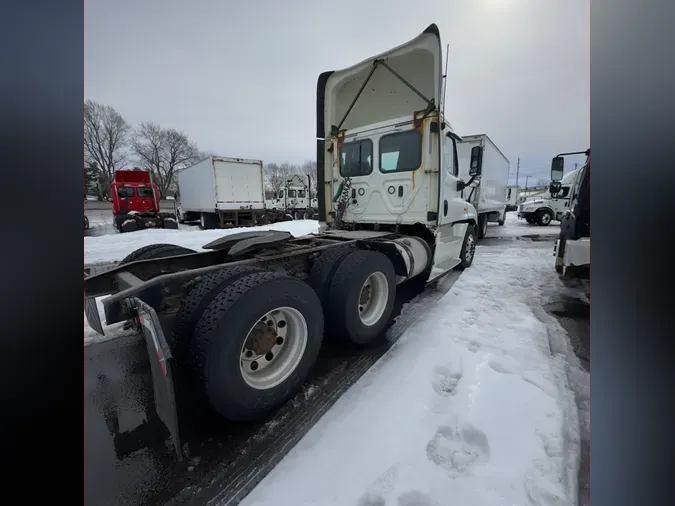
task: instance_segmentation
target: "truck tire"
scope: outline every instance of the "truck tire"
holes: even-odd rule
[[[219,228],[219,223],[218,219],[214,214],[208,213],[200,213],[200,221],[199,225],[201,230],[207,230]]]
[[[471,266],[475,255],[476,243],[476,235],[474,225],[469,225],[467,229],[460,253],[460,264],[456,267],[460,270],[463,270]]]
[[[482,214],[478,216],[478,224],[477,239],[483,239],[487,235],[488,223],[488,218],[487,214]]]
[[[85,214],[84,219],[84,230],[88,230],[90,225],[89,226],[89,221]]]
[[[348,254],[340,263],[331,279],[327,297],[324,302],[327,316],[326,322],[332,336],[338,339],[361,346],[373,344],[382,336],[392,314],[396,293],[396,278],[392,263],[383,253],[372,251],[356,250]]]
[[[535,218],[536,223],[541,226],[548,226],[551,222],[553,218],[552,212],[548,210],[539,210],[536,215]]]
[[[506,215],[506,211],[505,211],[501,219],[502,220],[498,220],[498,226],[504,226],[505,222]]]
[[[336,246],[323,252],[313,263],[306,281],[313,289],[317,295],[324,309],[324,319],[328,320],[329,318],[326,311],[329,307],[327,303],[331,281],[336,271],[340,264],[347,255],[356,250],[351,246]]]
[[[187,292],[182,299],[176,317],[170,343],[173,355],[184,364],[189,367],[188,358],[189,345],[192,339],[193,333],[199,319],[214,296],[235,281],[248,274],[265,271],[257,267],[250,265],[239,265],[224,268],[220,270],[203,276],[192,281],[187,287]]]
[[[152,244],[138,249],[126,256],[123,260],[119,262],[118,266],[141,260],[146,260],[190,253],[197,253],[194,250],[175,245],[162,243]]]
[[[273,272],[261,272],[244,275],[218,292],[210,292],[210,302],[198,321],[190,348],[195,371],[208,401],[215,410],[227,419],[238,421],[256,421],[281,406],[295,394],[306,380],[317,359],[321,347],[324,324],[319,300],[311,288],[300,279]]]
[[[525,218],[525,219],[528,224],[533,224],[535,223],[535,219],[532,217],[529,217]]]

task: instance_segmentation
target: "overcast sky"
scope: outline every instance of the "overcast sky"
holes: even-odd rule
[[[203,150],[226,156],[254,158],[269,162],[301,163],[316,156],[315,140],[316,82],[321,71],[341,69],[414,38],[431,23],[439,25],[442,45],[451,44],[445,113],[459,135],[487,133],[511,161],[514,183],[517,159],[521,157],[520,185],[525,186],[525,175],[548,178],[551,158],[559,152],[583,150],[589,147],[589,0],[341,0],[335,3],[322,0],[248,0],[87,0],[85,7],[85,97],[114,107],[134,126],[145,120],[184,131]]]

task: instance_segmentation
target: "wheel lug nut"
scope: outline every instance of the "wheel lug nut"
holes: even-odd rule
[[[265,358],[267,361],[271,361],[274,357],[274,354],[272,352],[268,352],[265,356]]]
[[[250,366],[251,370],[255,371],[256,370],[258,369],[258,363],[255,361],[253,361]]]
[[[276,339],[276,343],[277,345],[281,345],[283,342],[283,338],[280,336],[279,335]]]
[[[251,350],[247,350],[245,354],[247,358],[248,357],[249,358],[253,356],[253,352]]]
[[[286,326],[286,322],[284,320],[280,320],[277,325],[278,328],[284,328]]]

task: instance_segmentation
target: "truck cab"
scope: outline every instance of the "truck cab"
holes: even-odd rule
[[[310,176],[306,175],[295,174],[287,178],[282,189],[267,202],[267,208],[273,210],[282,210],[287,212],[296,219],[311,219],[314,214],[312,203],[310,196]]]
[[[563,153],[552,159],[550,192],[554,195],[562,194],[565,186],[569,186],[569,203],[561,218],[561,230],[559,238],[554,245],[555,267],[556,271],[563,276],[588,279],[590,274],[590,149],[583,152]],[[582,167],[563,177],[565,156],[586,154],[586,162]],[[566,179],[570,174],[574,174],[574,178]]]
[[[518,206],[518,219],[524,219],[531,224],[537,224],[541,226],[547,226],[552,220],[561,221],[563,215],[569,208],[574,187],[577,179],[582,169],[575,169],[562,177],[558,182],[560,184],[555,186],[556,193],[551,193],[551,189],[545,194],[523,202]]]
[[[114,220],[116,226],[120,232],[133,231],[144,228],[176,228],[175,217],[160,215],[159,192],[157,186],[152,182],[148,172],[137,170],[119,170],[115,172],[111,188]],[[164,218],[169,218],[166,224]]]
[[[325,72],[319,77],[317,96],[317,147],[319,218],[333,231],[372,231],[393,232],[422,238],[434,257],[429,279],[440,276],[462,262],[461,256],[475,251],[477,210],[462,197],[462,190],[470,184],[460,179],[457,146],[460,138],[444,118],[442,53],[438,29],[432,24],[421,35],[407,43],[344,70]],[[481,152],[472,150],[470,175],[472,179],[480,175]]]

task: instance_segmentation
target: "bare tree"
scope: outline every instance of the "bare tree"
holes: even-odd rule
[[[278,192],[284,187],[287,176],[291,174],[291,166],[287,163],[280,165],[275,163],[271,163],[266,165],[264,169],[266,184],[272,192],[278,195]]]
[[[113,178],[115,170],[123,168],[127,162],[129,136],[131,129],[122,116],[111,106],[100,104],[91,100],[86,100],[84,107],[84,146],[85,162],[90,168],[95,167],[108,184]]]
[[[175,176],[177,172],[199,161],[202,155],[195,143],[189,140],[186,134],[175,129],[164,129],[153,122],[143,122],[135,132],[132,142],[132,149],[137,157],[140,167],[152,173],[153,181],[159,188],[160,198],[164,198],[169,190],[175,186]]]
[[[310,160],[306,160],[300,168],[300,173],[306,176],[309,176],[310,182],[310,198],[314,198],[317,193],[317,162]]]

